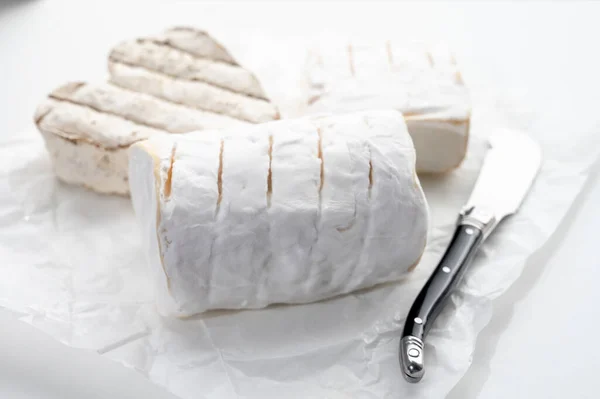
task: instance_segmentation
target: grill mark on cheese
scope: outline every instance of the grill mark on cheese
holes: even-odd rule
[[[127,60],[123,57],[116,55],[118,54],[114,49],[109,56],[110,61],[119,63],[144,69],[176,79],[195,82],[201,82],[228,92],[254,99],[269,102],[265,95],[260,96],[260,97],[244,91],[236,90],[230,87],[226,87],[213,81],[196,77],[189,77],[167,72],[164,68],[153,68],[143,63],[135,63]],[[173,51],[178,51],[180,50],[173,49]]]
[[[54,94],[50,94],[48,97],[58,102],[70,103],[76,106],[87,108],[93,111],[103,114],[111,115],[138,125],[148,127],[148,128],[159,129],[167,131],[163,127],[147,123],[142,120],[132,118],[113,112],[101,109],[94,106],[73,100],[68,98],[56,96]]]
[[[238,63],[227,60],[220,58],[212,58],[205,56],[200,55],[190,51],[178,45],[168,38],[161,40],[153,38],[141,38],[136,41],[140,43],[145,43],[149,42],[159,46],[163,46],[186,54],[196,59],[203,60],[212,61],[216,63],[219,63],[230,66],[240,66]]]
[[[185,48],[176,45],[174,38],[167,36],[173,32],[188,32],[194,35],[197,40],[204,40],[207,42],[212,44],[221,54],[217,55],[218,58],[210,58],[229,64],[236,66],[240,66],[237,62],[220,43],[209,35],[206,31],[191,27],[179,26],[181,27],[175,27],[168,29],[164,34],[165,36],[163,40],[152,39],[161,43],[167,43],[197,56],[201,56],[193,51],[183,49]]]
[[[136,42],[140,44],[152,43],[154,45],[168,49],[172,51],[184,54],[196,60],[218,64],[229,67],[235,67],[240,70],[244,71],[256,79],[256,76],[238,64],[225,61],[226,60],[211,58],[205,56],[201,56],[177,46],[169,40],[162,42],[155,39],[137,39]],[[251,93],[238,91],[230,87],[223,86],[211,80],[198,78],[196,79],[230,91],[245,94],[250,97],[267,100],[269,100],[261,89],[261,95],[256,95]]]
[[[271,134],[269,137],[269,146],[268,153],[269,161],[267,179],[267,194],[266,192],[267,200],[267,208],[271,208],[272,186],[272,161],[273,141],[273,137]]]
[[[164,189],[164,195],[165,199],[169,199],[171,194],[172,188],[172,180],[173,170],[175,161],[175,157],[177,145],[176,142],[173,146],[171,153],[169,167],[167,173],[167,178],[165,182]]]
[[[57,100],[54,98],[48,98],[45,104],[50,109],[38,123],[38,129],[43,132],[50,133],[76,144],[81,142],[89,144],[101,149],[108,151],[127,148],[134,143],[145,139],[155,134],[164,133],[162,130],[140,125],[109,113],[100,112],[92,108],[66,101]],[[96,129],[99,123],[112,124],[112,128],[122,132],[127,133],[120,136],[116,135],[105,142],[101,142],[89,136],[88,132]],[[81,109],[86,111],[86,117],[79,120],[79,124],[66,123],[64,118],[68,118],[77,109]],[[58,120],[53,120],[49,123],[47,115],[54,113],[59,113]],[[152,129],[141,135],[137,128],[143,129]],[[64,107],[57,107],[59,103],[64,103]],[[67,125],[73,128],[71,129],[66,127]]]
[[[50,95],[51,96],[53,95],[60,98],[67,97],[77,92],[87,84],[84,82],[79,81],[75,82],[70,82],[63,85],[55,89]]]
[[[45,117],[53,111],[54,110],[50,107],[45,111],[36,116],[35,120],[35,124],[39,126],[42,122]]]
[[[352,45],[350,44],[349,44],[347,49],[348,55],[348,59],[350,72],[353,77],[355,76],[354,56],[353,53]]]
[[[232,114],[229,109],[226,111],[220,111],[208,108],[197,103],[183,102],[174,100],[170,98],[152,93],[145,90],[143,93],[171,103],[193,108],[203,111],[225,116],[242,121],[252,123],[260,123],[245,117]],[[150,69],[148,69],[137,65],[114,61],[111,61],[111,64],[125,66],[131,68],[143,70],[151,74],[155,74],[168,79],[181,81],[182,80]],[[117,77],[118,80],[115,80],[115,75],[111,69],[111,83],[116,86],[133,91],[136,91],[130,87],[124,85],[124,81],[131,85],[131,79],[124,77]],[[196,84],[205,85],[213,89],[223,90],[199,81],[188,81]],[[271,105],[269,101],[252,98],[250,100],[265,103]],[[273,119],[278,119],[279,115],[277,111]],[[235,93],[231,93],[229,94],[239,95]]]
[[[115,82],[107,80],[106,85],[111,86],[117,90],[129,93],[135,96],[145,96],[150,98],[155,101],[164,103],[169,107],[176,107],[184,109],[186,112],[190,111],[193,113],[198,113],[198,119],[203,118],[202,113],[211,114],[220,118],[232,119],[232,123],[239,123],[240,119],[231,116],[226,114],[220,113],[210,110],[199,109],[185,104],[173,101],[144,92],[139,92],[119,85]],[[123,118],[135,123],[149,127],[163,130],[169,133],[188,133],[190,130],[176,130],[178,131],[171,130],[161,124],[141,123],[135,118],[131,118],[123,117]],[[197,127],[192,130],[202,130],[211,129],[213,128]],[[101,111],[101,112],[114,115],[118,117],[122,114],[111,113],[107,111]]]
[[[40,130],[42,130],[47,133],[53,134],[59,138],[75,145],[82,143],[88,144],[100,149],[110,152],[117,151],[130,148],[129,147],[133,144],[140,141],[147,140],[143,137],[138,139],[127,144],[118,144],[107,146],[101,145],[100,143],[93,141],[89,138],[81,137],[81,133],[69,131],[62,128],[58,128],[54,126],[39,126]]]
[[[308,105],[312,105],[320,99],[320,96],[318,95],[314,95],[310,97],[309,98],[307,102]]]

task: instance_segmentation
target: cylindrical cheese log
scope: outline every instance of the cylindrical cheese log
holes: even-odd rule
[[[130,150],[129,176],[133,203],[142,232],[150,265],[156,277],[159,311],[166,315],[186,316],[212,309],[260,308],[275,303],[305,303],[330,297],[399,278],[418,262],[425,246],[428,222],[427,204],[415,171],[415,150],[402,115],[394,109],[270,122],[221,131],[195,133],[183,136],[162,136],[134,144]]]

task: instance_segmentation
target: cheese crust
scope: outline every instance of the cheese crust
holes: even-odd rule
[[[206,134],[155,137],[133,145],[130,150],[129,175],[133,203],[143,236],[149,263],[156,277],[159,309],[163,315],[188,316],[211,309],[261,308],[274,303],[305,303],[330,297],[399,278],[418,262],[425,246],[428,223],[427,205],[415,171],[415,151],[402,115],[393,109],[285,120],[237,128]]]
[[[99,192],[127,195],[129,191],[127,176],[127,148],[135,142],[158,135],[233,127],[269,121],[280,118],[277,109],[268,99],[255,75],[238,64],[223,47],[205,32],[189,28],[173,28],[159,35],[121,42],[111,50],[108,64],[110,75],[108,82],[93,83],[70,82],[55,89],[38,107],[35,114],[35,122],[44,138],[58,177],[65,182],[83,185]]]
[[[417,152],[417,171],[428,173],[445,173],[459,166],[466,154],[470,121],[470,105],[467,91],[453,56],[448,50],[440,46],[432,47],[428,50],[421,45],[402,45],[389,41],[376,43],[353,43],[346,46],[324,46],[310,50],[307,58],[306,81],[308,89],[307,113],[342,112],[382,108],[393,108],[403,113]]]

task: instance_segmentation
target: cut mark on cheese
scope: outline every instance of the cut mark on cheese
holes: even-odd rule
[[[373,176],[372,153],[369,143],[366,143],[366,148],[368,151],[369,167],[368,176],[367,197],[366,204],[369,209],[363,215],[364,220],[363,223],[366,228],[366,234],[363,234],[360,239],[360,250],[359,254],[356,258],[356,260],[351,267],[345,280],[343,286],[351,284],[354,280],[355,271],[361,267],[366,261],[365,259],[368,259],[367,248],[368,243],[371,239],[371,221],[372,217],[371,196],[374,180]],[[352,225],[356,219],[356,207],[354,217]],[[368,123],[368,118],[364,118],[365,123]],[[353,290],[356,286],[352,286]]]
[[[171,283],[170,278],[166,270],[164,262],[164,250],[161,239],[160,230],[161,220],[162,216],[161,211],[161,204],[160,195],[161,189],[160,166],[161,164],[160,159],[150,152],[143,141],[141,145],[146,153],[152,157],[153,163],[154,191],[156,202],[155,229],[160,265],[163,271],[165,278],[168,292],[171,293]]]
[[[209,254],[206,264],[208,267],[207,274],[208,272],[208,284],[205,286],[206,290],[206,297],[210,302],[211,291],[211,287],[213,287],[213,282],[215,266],[215,245],[219,237],[219,231],[213,231]],[[224,144],[224,140],[222,137],[220,141],[219,158],[219,162],[217,176],[217,185],[218,195],[215,210],[213,222],[215,224],[219,222],[220,206],[222,199],[222,184],[223,164]]]
[[[265,292],[269,283],[268,284],[269,269],[273,255],[272,250],[269,250],[267,255],[264,259],[259,274],[259,282],[257,285],[257,294],[256,294],[260,301],[265,301],[266,305],[266,296]],[[273,187],[272,186],[272,156],[274,139],[272,133],[269,136],[269,143],[268,154],[269,160],[267,176],[267,191],[266,195],[267,207],[266,211],[267,213],[271,206],[271,200]],[[271,223],[266,223],[267,229],[266,237],[270,237],[271,231]],[[270,244],[271,238],[267,238]],[[267,216],[269,216],[268,212]]]
[[[318,202],[317,215],[315,221],[315,232],[316,230],[315,242],[311,248],[311,253],[318,240],[319,230],[319,224],[322,214],[322,191],[324,183],[324,163],[322,147],[322,132],[320,127],[317,127],[318,141],[318,153],[317,155],[320,162],[320,173],[319,175],[320,179],[318,191]]]
[[[316,217],[314,219],[314,240],[309,248],[307,259],[312,262],[313,259],[313,254],[319,241],[319,234],[320,232],[319,227],[322,214],[322,191],[324,179],[324,173],[322,143],[322,132],[320,126],[312,124],[316,129],[318,137],[317,148],[317,157],[320,162],[319,184],[318,188],[317,211]],[[314,275],[315,273],[320,274],[314,264],[308,272],[308,276]]]
[[[373,160],[369,159],[369,171],[368,175],[369,183],[368,187],[369,197],[370,199],[371,192],[373,185],[373,168],[372,161]],[[369,152],[370,154],[370,149]]]
[[[324,163],[323,159],[322,142],[322,133],[320,128],[317,128],[318,138],[318,157],[320,161],[320,175],[319,196],[319,203],[321,200],[321,193],[323,188],[324,180]]]
[[[352,75],[354,78],[355,74],[354,57],[352,45],[350,43],[348,46],[348,53],[349,67],[351,75]]]
[[[267,206],[269,209],[271,205],[272,187],[272,161],[273,141],[273,137],[271,134],[269,137],[269,144],[268,153],[269,161],[267,179]]]
[[[172,182],[173,170],[175,161],[175,157],[177,145],[177,143],[174,143],[171,153],[170,158],[170,162],[169,167],[167,173],[167,177],[164,186],[164,196],[165,200],[170,198],[171,193],[172,189]]]
[[[386,42],[386,47],[387,57],[390,68],[391,70],[393,67],[393,55],[391,47],[391,42],[392,41],[388,40]]]
[[[216,213],[218,214],[220,206],[222,199],[222,187],[223,165],[223,161],[224,143],[224,139],[221,139],[220,144],[219,163],[218,170],[217,183],[218,193]]]
[[[455,74],[455,79],[458,84],[463,85],[464,85],[464,81],[460,72],[458,71],[456,71]]]
[[[427,51],[426,54],[429,64],[432,67],[434,67],[434,60],[432,55],[431,52]]]

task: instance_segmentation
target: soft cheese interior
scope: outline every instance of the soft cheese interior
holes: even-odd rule
[[[166,315],[186,316],[216,308],[259,308],[274,303],[300,303],[314,301],[399,278],[418,262],[425,245],[428,221],[427,205],[415,171],[415,150],[402,115],[393,109],[341,115],[285,120],[218,131],[193,133],[185,136],[160,136],[133,145],[130,150],[129,176],[134,207],[143,235],[150,264],[157,277],[159,310]]]

